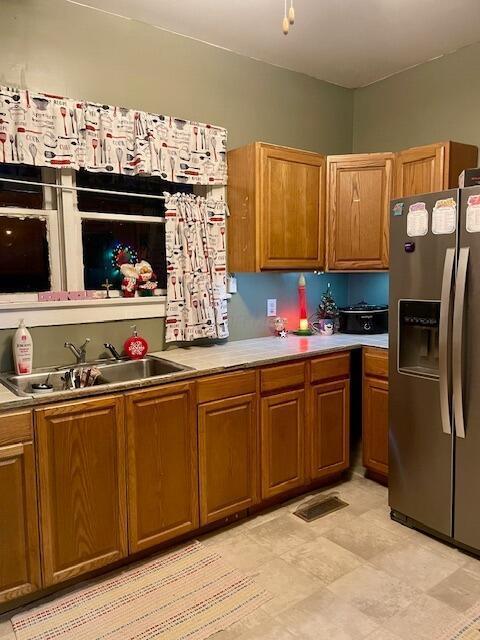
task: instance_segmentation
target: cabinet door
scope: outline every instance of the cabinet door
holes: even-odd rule
[[[123,398],[116,396],[67,404],[36,411],[36,425],[41,517],[42,563],[45,585],[51,585],[116,561],[127,554],[125,451],[125,441],[123,411]]]
[[[328,268],[332,270],[377,269],[384,269],[388,268],[389,244],[388,212],[392,193],[393,167],[393,154],[367,154],[343,156],[332,156],[328,158]]]
[[[388,381],[386,380],[368,377],[364,377],[363,384],[363,463],[366,468],[386,476],[388,475]]]
[[[40,571],[35,464],[32,444],[30,442],[0,447],[0,485],[3,489],[0,494],[0,604],[33,592],[40,588]]]
[[[310,472],[313,479],[337,473],[349,467],[349,379],[336,381],[311,386],[310,437],[311,456],[310,461]]]
[[[127,436],[129,549],[132,553],[155,545],[194,529],[198,527],[198,490],[196,418],[192,384],[180,384],[147,391],[131,393],[126,396]]]
[[[396,156],[395,165],[395,198],[406,197],[431,192],[440,191],[446,188],[444,179],[445,169],[445,156],[446,150],[444,144],[434,144],[400,151]]]
[[[209,402],[199,406],[198,417],[200,488],[200,523],[204,525],[250,507],[255,502],[258,473],[256,419],[256,394],[251,394]]]
[[[317,154],[270,146],[261,146],[260,180],[261,184],[261,201],[260,220],[261,250],[260,269],[312,269],[324,266],[324,204],[325,158]]]
[[[261,399],[261,470],[262,498],[268,498],[303,485],[305,481],[304,449],[305,427],[305,414],[304,389],[275,394]]]

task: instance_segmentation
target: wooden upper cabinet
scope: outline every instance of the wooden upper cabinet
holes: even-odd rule
[[[406,149],[396,154],[395,165],[395,182],[394,197],[400,198],[458,187],[458,177],[463,170],[477,165],[478,148],[474,146],[451,141]]]
[[[388,226],[390,201],[392,197],[394,153],[374,153],[328,157],[327,241],[328,270],[380,270],[388,268],[389,246],[389,231]]]
[[[248,272],[271,270],[319,269],[324,267],[324,237],[325,157],[316,153],[261,143],[257,143],[228,152],[229,173],[228,202],[230,210],[228,244],[228,266],[231,271]]]
[[[35,411],[41,519],[42,563],[44,582],[48,586],[114,562],[127,554],[125,450],[123,398],[118,395],[104,398],[63,404]]]
[[[131,553],[145,549],[185,533],[198,527],[197,438],[194,383],[163,386],[150,390],[128,393],[126,397],[127,454],[129,549]]]
[[[39,590],[41,586],[35,462],[32,441],[20,441],[31,438],[31,412],[20,412],[0,415],[0,485],[3,489],[0,494],[0,604]]]
[[[200,491],[200,524],[204,525],[248,508],[256,502],[258,475],[256,393],[225,398],[200,404],[198,410],[199,481]]]

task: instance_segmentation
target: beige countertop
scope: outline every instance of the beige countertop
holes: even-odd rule
[[[381,348],[388,348],[388,334],[383,334],[372,336],[336,334],[332,336],[321,336],[317,335],[305,337],[290,335],[286,338],[267,337],[228,342],[226,344],[203,347],[190,347],[165,351],[153,354],[179,364],[189,366],[203,373],[221,370],[269,364],[284,360],[295,359],[313,355],[348,349],[360,348],[364,346],[369,346]]]
[[[0,410],[7,410],[74,399],[130,390],[172,382],[209,374],[244,368],[248,368],[337,351],[356,349],[368,346],[388,349],[388,333],[373,336],[336,334],[332,336],[317,336],[302,337],[290,335],[286,338],[268,337],[229,342],[210,346],[177,348],[150,354],[190,368],[190,369],[158,377],[131,381],[41,395],[23,397],[17,396],[0,383]]]

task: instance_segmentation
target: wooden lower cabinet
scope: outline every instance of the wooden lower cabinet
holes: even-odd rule
[[[388,477],[388,380],[369,377],[365,377],[363,384],[363,464],[367,469],[380,474],[384,477]]]
[[[304,444],[305,434],[305,394],[304,389],[279,392],[261,399],[261,495],[263,499],[269,498],[305,484]]]
[[[258,463],[257,454],[257,428],[256,393],[247,394],[199,404],[198,413],[199,479],[200,495],[200,524],[205,525],[250,507],[256,502],[257,494]]]
[[[186,383],[175,385],[169,385],[150,390],[126,394],[127,458],[129,547],[131,553],[145,549],[188,532],[198,527],[197,435],[195,409],[194,384]]]
[[[388,351],[384,349],[368,348],[363,351],[363,463],[367,470],[386,479],[388,475]]]
[[[0,505],[0,604],[34,592],[40,588],[41,584],[39,550],[38,523],[35,466],[32,442],[21,442],[0,447]]]
[[[311,385],[310,390],[309,446],[310,454],[310,474],[312,479],[318,479],[338,473],[348,468],[349,464],[350,394],[350,384],[348,378]]]
[[[65,404],[35,411],[40,500],[41,550],[44,585],[48,586],[88,572],[116,561],[127,555],[125,444],[123,401],[122,396],[110,396],[103,398]]]
[[[112,564],[128,556],[229,517],[293,490],[309,487],[312,481],[336,475],[349,465],[349,395],[350,357],[347,351],[282,364],[160,386],[150,389],[52,405],[34,410],[34,430],[30,411],[0,414],[0,486],[9,488],[0,495],[0,605]],[[381,425],[386,411],[386,380],[366,380],[364,426]],[[379,440],[366,434],[368,457],[381,463]],[[367,373],[374,379],[384,360],[369,358]]]

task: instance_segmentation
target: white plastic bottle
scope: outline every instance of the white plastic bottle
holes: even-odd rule
[[[33,353],[33,342],[31,334],[26,327],[23,319],[22,319],[18,328],[14,335],[12,344],[15,369],[17,375],[28,374],[32,373]]]

